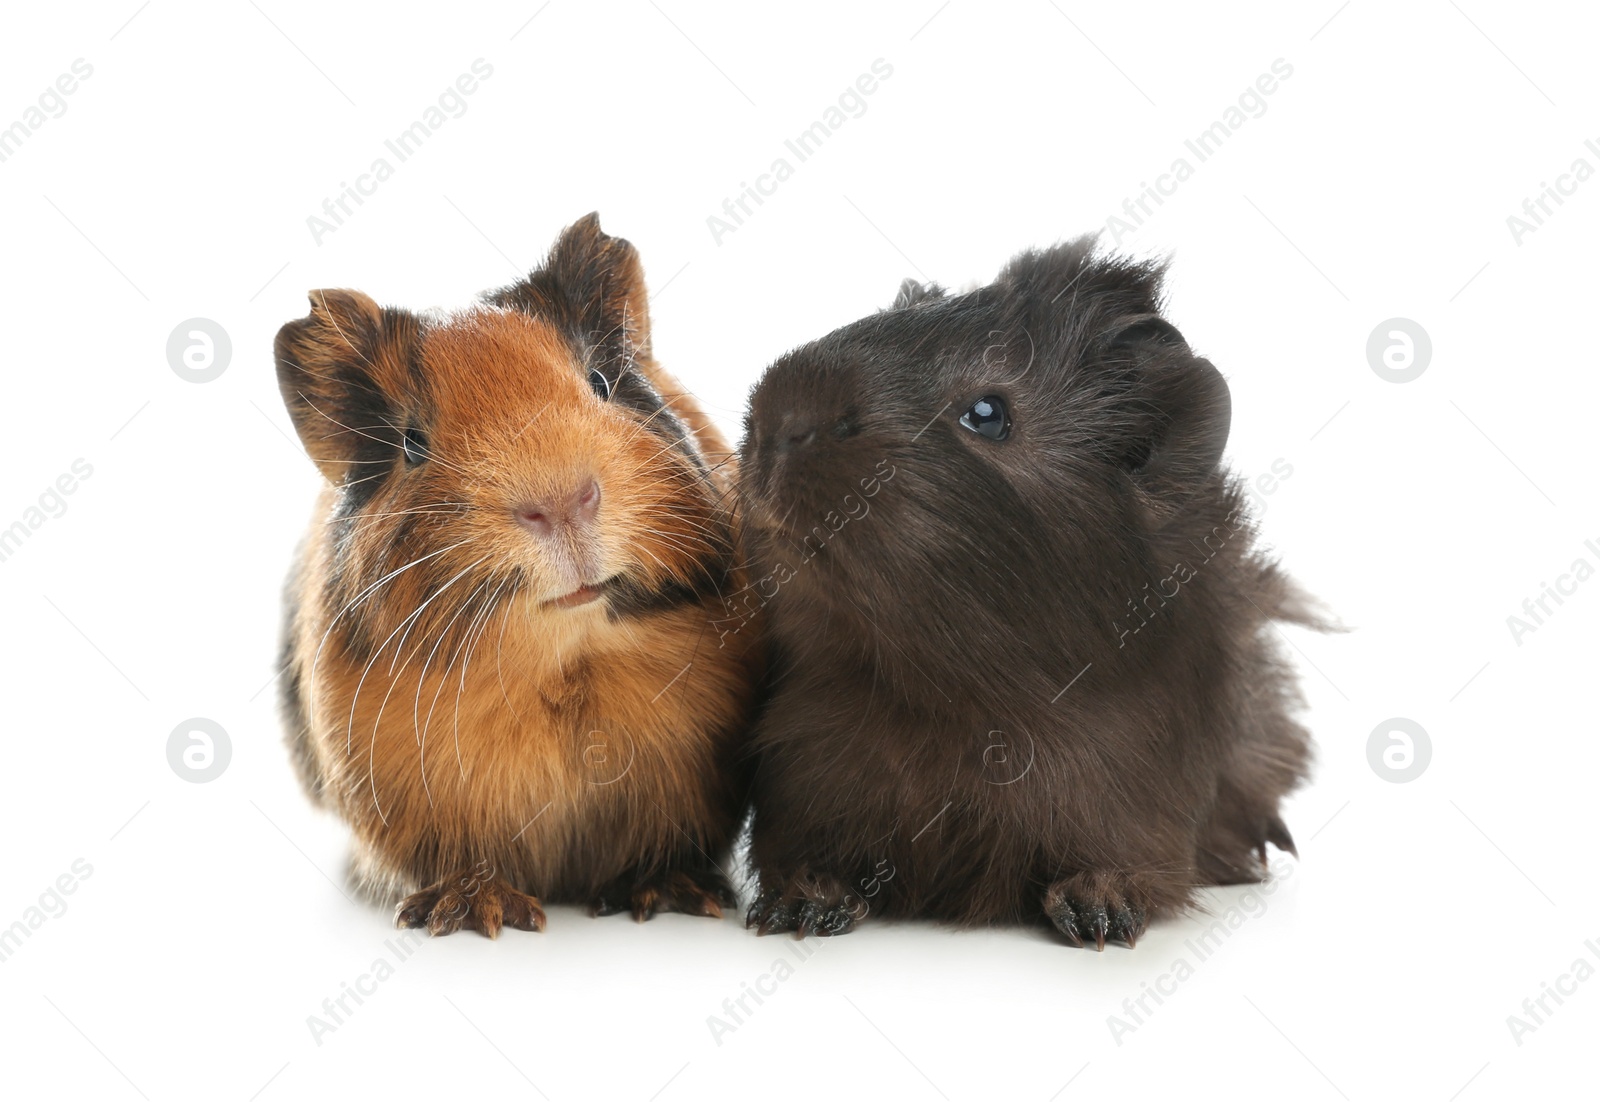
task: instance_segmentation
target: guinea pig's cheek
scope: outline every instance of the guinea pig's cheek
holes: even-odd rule
[[[764,497],[751,501],[749,518],[753,527],[775,541],[790,534],[798,511],[784,504],[782,498]]]
[[[775,486],[781,476],[778,469],[780,456],[776,449],[768,442],[757,449],[755,457],[755,468],[764,488],[770,492]]]
[[[750,479],[742,486],[746,516],[750,524],[757,528],[764,529],[774,526],[775,518],[763,489],[755,479]]]

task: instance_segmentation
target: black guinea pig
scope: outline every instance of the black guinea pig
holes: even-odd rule
[[[844,933],[868,914],[926,917],[965,925],[1049,921],[1071,945],[1135,942],[1149,920],[1184,909],[1201,886],[1254,881],[1265,875],[1266,843],[1294,853],[1278,802],[1308,776],[1309,736],[1294,719],[1299,689],[1273,638],[1275,620],[1320,626],[1306,599],[1256,544],[1243,484],[1221,466],[1232,410],[1225,380],[1161,315],[1163,265],[1104,255],[1089,237],[1014,258],[991,285],[958,296],[907,280],[892,306],[781,357],[755,386],[745,424],[739,488],[751,514],[755,582],[728,602],[730,631],[761,615],[775,647],[771,695],[755,732],[751,863],[759,888],[748,921],[761,932]]]

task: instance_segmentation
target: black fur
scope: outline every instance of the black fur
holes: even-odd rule
[[[1050,919],[1070,943],[1134,940],[1150,917],[1185,907],[1198,886],[1260,877],[1267,842],[1291,848],[1277,805],[1308,774],[1309,736],[1291,717],[1298,691],[1274,644],[1272,620],[1311,621],[1302,600],[1274,563],[1257,553],[1242,491],[1219,462],[1231,419],[1227,384],[1161,315],[1161,266],[1102,255],[1085,239],[1016,257],[990,286],[958,296],[907,281],[892,306],[782,357],[755,387],[745,425],[740,481],[753,526],[755,581],[742,606],[765,608],[775,648],[774,689],[752,740],[756,763],[751,861],[761,889],[750,920],[764,931],[843,932],[867,913],[927,916],[970,925]],[[1009,438],[993,441],[960,426],[962,414],[987,395],[1003,399],[1013,421]]]

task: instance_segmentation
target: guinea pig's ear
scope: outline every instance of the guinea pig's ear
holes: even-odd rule
[[[931,282],[926,284],[920,283],[914,279],[906,278],[902,282],[890,309],[895,310],[911,307],[922,302],[943,298],[946,292],[940,285]]]
[[[588,349],[591,364],[597,359],[604,363],[649,354],[650,332],[648,297],[639,253],[629,241],[603,233],[597,213],[588,214],[563,231],[543,265],[519,282],[485,296],[491,304],[520,310],[555,323]]]
[[[418,330],[415,317],[404,311],[380,308],[369,296],[353,290],[317,290],[309,293],[311,312],[304,318],[283,325],[274,344],[280,390],[303,446],[330,482],[341,483],[349,474],[358,477],[374,473],[370,464],[391,461],[399,445],[395,396],[405,393],[412,343]]]
[[[1190,496],[1207,484],[1219,468],[1231,425],[1231,396],[1225,380],[1210,362],[1194,353],[1176,328],[1155,314],[1120,320],[1107,340],[1107,354],[1119,360],[1132,360],[1132,401],[1135,433],[1128,441],[1123,460],[1156,519],[1162,520],[1174,514]]]

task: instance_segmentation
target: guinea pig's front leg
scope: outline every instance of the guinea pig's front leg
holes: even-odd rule
[[[1102,952],[1108,939],[1124,941],[1131,949],[1142,934],[1160,892],[1153,878],[1128,870],[1106,871],[1086,870],[1055,881],[1044,891],[1043,904],[1045,914],[1071,946],[1082,948],[1090,940]]]
[[[474,930],[495,939],[503,926],[538,933],[545,927],[545,915],[538,899],[517,889],[498,875],[486,861],[480,861],[469,869],[447,876],[404,899],[396,909],[395,922],[400,928],[426,928],[431,936],[442,936],[464,928]]]
[[[792,932],[801,937],[808,935],[833,936],[849,933],[866,915],[867,909],[862,900],[850,891],[845,877],[805,870],[787,875],[775,875],[764,868],[759,871],[760,891],[747,913],[746,925],[756,929],[758,934]]]

